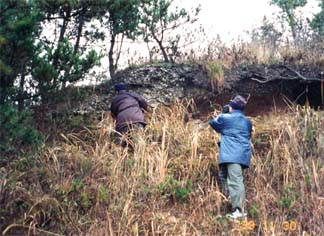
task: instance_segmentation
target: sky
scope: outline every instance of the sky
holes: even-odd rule
[[[244,32],[260,27],[265,16],[269,19],[274,19],[275,17],[280,11],[279,7],[269,4],[270,0],[175,0],[175,3],[178,3],[181,8],[183,7],[189,10],[196,7],[200,4],[201,6],[201,10],[198,16],[198,20],[193,26],[189,26],[191,31],[194,27],[199,28],[200,25],[204,28],[206,35],[203,35],[198,42],[198,44],[206,44],[219,36],[223,43],[230,45],[238,41],[238,39],[245,39],[246,33]],[[143,55],[143,58],[148,58],[147,44],[141,43],[134,45],[134,43],[124,44],[126,48],[124,51],[130,52],[131,50],[132,54]],[[312,14],[319,12],[318,0],[308,0],[308,4],[303,9],[302,14],[312,18]],[[106,56],[102,62],[101,70],[107,71],[108,62]],[[120,69],[126,67],[130,61],[126,60],[120,60]],[[132,56],[128,56],[128,58],[132,58]],[[106,43],[103,45],[110,45]]]
[[[185,32],[182,35],[182,42],[178,45],[185,45],[190,41],[195,42],[186,47],[187,50],[192,48],[195,50],[199,50],[198,48],[206,47],[214,40],[219,37],[224,44],[228,46],[236,44],[242,40],[246,41],[251,38],[251,34],[247,34],[247,31],[251,31],[260,27],[265,16],[272,22],[277,22],[277,20],[271,20],[277,18],[280,12],[280,8],[270,4],[270,0],[175,0],[173,7],[185,8],[189,12],[200,5],[201,10],[198,16],[198,21],[192,25],[188,24],[184,25],[185,31],[188,31],[195,37],[187,37]],[[318,0],[308,0],[307,6],[303,7],[303,11],[302,14],[311,17],[312,13],[319,11]],[[130,51],[134,51],[139,54],[143,55],[144,59],[148,57],[147,45],[143,42],[136,45],[136,50],[131,50],[135,48],[132,43]],[[197,30],[200,26],[204,28],[204,33],[200,34]],[[184,29],[179,29],[173,32],[177,34]]]
[[[222,39],[227,42],[236,39],[244,34],[244,31],[246,31],[261,25],[263,17],[265,16],[269,19],[273,18],[275,14],[279,13],[280,8],[269,4],[270,0],[181,0],[180,5],[187,8],[194,7],[200,4],[201,6],[201,11],[199,15],[199,23],[203,25],[210,37],[215,37],[218,33]],[[308,4],[303,10],[305,14],[311,17],[312,13],[319,11],[318,6],[318,0],[308,0]]]

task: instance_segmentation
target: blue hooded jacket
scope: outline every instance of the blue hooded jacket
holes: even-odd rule
[[[237,163],[243,165],[243,167],[249,167],[250,163],[251,153],[251,146],[250,141],[252,129],[252,125],[250,120],[245,116],[241,110],[234,110],[230,113],[220,114],[216,118],[212,119],[209,123],[215,131],[222,134],[221,139],[219,157],[219,164],[228,163]]]

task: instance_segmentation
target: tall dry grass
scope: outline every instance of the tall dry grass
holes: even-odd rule
[[[189,111],[196,109],[193,101],[177,102],[171,107],[157,107],[147,114],[148,125],[142,136],[133,143],[134,148],[121,148],[113,143],[114,126],[112,118],[103,119],[95,128],[89,129],[85,128],[82,132],[63,135],[55,142],[46,146],[44,152],[23,163],[16,163],[7,168],[1,168],[0,193],[6,196],[2,201],[6,207],[2,212],[8,210],[0,222],[3,235],[17,234],[34,235],[322,235],[324,231],[324,162],[323,158],[324,146],[324,113],[305,107],[290,107],[286,113],[274,113],[252,119],[254,124],[252,167],[245,172],[248,211],[249,215],[247,221],[231,222],[224,217],[227,211],[228,200],[221,193],[216,181],[218,148],[215,144],[220,138],[208,125],[208,117],[197,120],[191,119]]]

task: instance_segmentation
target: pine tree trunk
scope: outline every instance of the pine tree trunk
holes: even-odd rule
[[[164,56],[164,61],[168,63],[170,62],[170,60],[166,52],[165,48],[162,43],[163,42],[159,41],[158,44],[160,48],[160,49],[162,52],[163,58]]]
[[[23,97],[25,81],[25,76],[26,75],[22,74],[20,80],[19,90],[18,99],[18,107],[19,111],[22,111],[24,108],[24,99]]]
[[[80,45],[80,41],[82,33],[84,22],[84,16],[82,15],[80,15],[79,23],[77,31],[77,35],[76,42],[74,46],[74,54],[75,56],[78,51]]]
[[[155,40],[158,44],[164,58],[164,61],[167,63],[171,62],[170,61],[169,57],[168,56],[164,46],[163,45],[163,33],[160,41],[154,33],[152,33],[152,35]]]
[[[116,35],[111,35],[110,46],[109,52],[108,54],[109,64],[109,68],[110,78],[113,79],[115,75],[115,70],[116,70],[113,56],[114,52],[115,41],[116,39]]]

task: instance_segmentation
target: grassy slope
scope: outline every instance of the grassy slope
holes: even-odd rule
[[[24,157],[18,162],[12,162],[8,167],[1,169],[0,191],[7,196],[2,204],[2,230],[6,229],[5,233],[37,233],[37,235],[223,235],[324,235],[324,162],[323,158],[324,148],[324,114],[307,108],[292,108],[281,114],[273,113],[262,117],[252,118],[255,128],[253,138],[254,153],[251,167],[245,174],[249,216],[247,222],[233,223],[223,217],[227,210],[227,201],[219,191],[216,181],[218,147],[214,144],[219,138],[207,124],[207,119],[203,121],[188,119],[187,107],[194,107],[193,103],[179,103],[170,108],[161,107],[151,111],[148,115],[148,125],[145,133],[136,145],[134,151],[119,148],[112,143],[113,122],[111,118],[105,119],[91,129],[85,128],[80,132],[63,135],[45,147],[43,153],[30,157]]]

